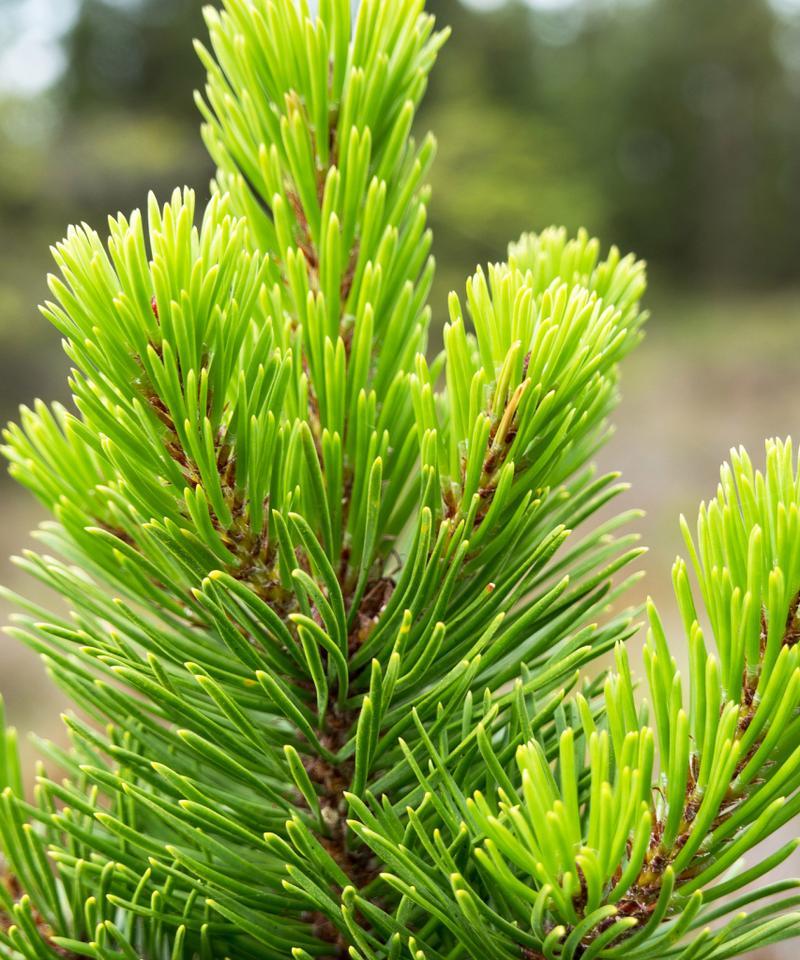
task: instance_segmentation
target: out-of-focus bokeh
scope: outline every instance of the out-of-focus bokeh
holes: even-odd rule
[[[572,228],[582,225],[651,262],[653,316],[646,343],[627,365],[617,435],[601,457],[605,468],[621,469],[634,486],[627,500],[649,511],[640,531],[651,550],[645,587],[670,611],[669,568],[679,545],[677,514],[694,515],[698,499],[714,494],[719,463],[733,444],[745,443],[757,457],[764,436],[799,432],[800,387],[800,0],[429,0],[429,7],[455,31],[441,57],[421,119],[441,140],[431,209],[440,271],[433,302],[437,325],[444,323],[448,289],[460,289],[476,263],[501,258],[509,238],[556,221]],[[192,92],[203,80],[190,40],[204,34],[200,0],[0,0],[0,418],[6,420],[34,397],[67,400],[67,366],[56,334],[37,313],[50,263],[48,248],[76,220],[103,228],[107,213],[142,205],[150,188],[165,197],[174,185],[192,184],[203,196],[212,172],[200,142]],[[0,685],[15,723],[47,733],[55,732],[61,702],[43,677],[41,666],[14,641],[0,642]],[[4,478],[0,483],[0,558],[22,549],[40,516],[33,501]],[[3,564],[0,579],[16,589],[32,590],[11,564]]]

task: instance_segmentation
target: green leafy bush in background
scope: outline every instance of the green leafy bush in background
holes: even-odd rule
[[[23,599],[12,633],[43,655],[54,678],[81,711],[66,718],[72,746],[40,745],[50,767],[27,798],[11,729],[2,749],[0,945],[8,958],[411,958],[415,960],[664,957],[721,960],[799,933],[794,882],[753,885],[793,852],[794,843],[742,866],[741,857],[796,815],[800,803],[800,483],[789,444],[769,443],[764,474],[736,453],[686,545],[691,563],[676,562],[673,582],[691,653],[686,691],[653,607],[646,656],[649,703],[635,693],[624,644],[636,630],[635,613],[618,611],[638,550],[628,514],[586,524],[623,489],[616,476],[596,476],[590,465],[617,397],[618,364],[641,338],[644,265],[581,234],[551,229],[510,246],[507,262],[478,271],[452,303],[441,356],[426,361],[432,262],[425,181],[435,144],[410,138],[414,116],[444,37],[418,0],[364,0],[353,24],[348,0],[321,0],[316,15],[291,0],[227,0],[224,12],[209,11],[204,139],[218,167],[213,200],[197,217],[191,191],[110,222],[108,243],[87,227],[73,228],[54,252],[60,272],[43,312],[65,338],[76,412],[38,404],[5,433],[11,471],[55,516],[38,531],[46,553],[26,553],[19,563],[66,600],[69,613],[50,614]],[[593,680],[593,661],[612,650],[616,669]]]

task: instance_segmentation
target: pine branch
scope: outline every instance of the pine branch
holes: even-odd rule
[[[651,605],[646,663],[656,730],[647,725],[648,705],[637,706],[624,648],[617,648],[617,671],[604,685],[605,718],[599,725],[588,698],[578,697],[579,723],[565,715],[557,745],[536,736],[505,759],[486,742],[493,766],[506,768],[494,790],[469,796],[443,774],[449,758],[431,743],[430,774],[419,773],[427,789],[448,799],[454,814],[449,842],[430,826],[429,800],[410,814],[450,892],[454,934],[469,951],[478,940],[501,956],[558,957],[727,957],[798,933],[796,882],[746,889],[793,853],[795,841],[744,872],[739,860],[800,810],[797,737],[800,720],[800,674],[795,630],[800,580],[796,546],[800,482],[792,464],[792,444],[768,443],[766,474],[756,473],[744,451],[734,452],[731,466],[724,466],[718,499],[701,509],[696,547],[684,522],[686,540],[719,654],[710,654],[701,630],[684,561],[676,562],[673,582],[690,643],[692,688],[688,711],[684,705],[680,677],[655,608]],[[403,849],[381,853],[396,874],[389,881],[426,907],[433,891],[408,885],[417,883],[421,861],[413,872]],[[708,923],[730,915],[728,925],[714,935]],[[750,915],[736,912],[763,899],[768,902]],[[662,762],[653,793],[656,741]],[[743,895],[718,907],[716,902],[740,889]]]
[[[250,886],[239,853],[224,871],[206,860],[218,844],[197,843],[191,826],[188,850],[175,849],[172,838],[186,828],[172,812],[175,803],[193,805],[194,816],[242,840],[235,823],[250,823],[257,797],[263,798],[257,818],[268,839],[249,834],[244,849],[277,879],[288,858],[298,921],[309,925],[313,942],[351,937],[355,921],[340,911],[336,890],[373,888],[382,865],[347,827],[346,792],[383,791],[402,799],[414,782],[397,739],[419,715],[458,730],[480,717],[493,717],[511,741],[520,742],[518,700],[533,689],[552,696],[542,720],[547,724],[577,669],[631,631],[624,616],[600,631],[573,632],[610,601],[609,578],[637,554],[608,538],[612,525],[593,532],[556,566],[551,559],[566,536],[561,520],[589,516],[615,492],[608,478],[577,477],[570,490],[532,498],[525,470],[504,459],[505,480],[471,542],[465,534],[477,514],[478,493],[466,518],[449,515],[443,493],[451,484],[431,461],[423,473],[419,518],[397,586],[374,611],[375,627],[353,648],[347,625],[346,588],[337,576],[318,453],[303,421],[291,417],[304,374],[277,348],[269,372],[253,363],[248,341],[274,343],[275,320],[267,316],[263,331],[241,308],[267,264],[226,238],[240,229],[228,216],[225,201],[215,199],[195,237],[185,226],[192,198],[176,196],[163,212],[150,207],[154,262],[128,274],[150,272],[154,286],[192,256],[199,257],[186,273],[213,296],[200,315],[217,318],[194,348],[176,323],[178,296],[162,296],[159,309],[117,269],[108,290],[123,288],[96,315],[109,316],[138,301],[141,330],[131,329],[127,354],[111,355],[72,374],[82,420],[62,411],[25,414],[27,433],[11,428],[8,451],[14,471],[46,500],[52,489],[76,491],[89,463],[96,485],[77,501],[62,495],[48,503],[65,524],[42,531],[47,544],[99,578],[96,586],[72,567],[30,554],[21,562],[73,603],[77,625],[37,610],[22,620],[16,634],[48,658],[54,677],[92,718],[119,728],[105,739],[75,719],[68,721],[78,749],[91,748],[78,773],[114,804],[148,813],[148,833],[137,832],[129,814],[94,814],[100,836],[59,818],[47,840],[62,850],[65,836],[99,846],[136,872],[160,871],[189,897],[198,876],[227,920],[246,930],[246,916],[221,893]],[[579,295],[583,309],[571,309],[557,279],[560,312],[518,272],[507,276],[522,303],[535,304],[548,328],[564,339],[611,335],[621,314],[603,309],[593,294]],[[74,286],[52,281],[66,307],[91,297],[90,279],[100,263],[96,236],[81,231],[57,251]],[[606,351],[609,381],[586,375],[565,400],[543,380],[536,393],[548,397],[553,433],[600,394],[608,405],[617,352]],[[281,462],[267,497],[259,475],[257,501],[284,506],[256,514],[245,457]],[[145,251],[141,219],[113,223],[111,248]],[[238,428],[240,409],[253,409],[253,396],[272,398],[263,418],[265,436]],[[529,405],[514,415],[522,463],[540,407]],[[373,466],[364,518],[372,527],[381,504],[381,471]],[[73,336],[69,350],[82,360],[72,316],[51,304],[47,309]],[[513,699],[502,689],[522,664],[532,672]],[[237,386],[228,403],[215,403],[209,384],[227,381]],[[489,558],[474,548],[476,538],[491,529],[497,543]],[[591,276],[598,271],[596,245],[579,238]],[[54,464],[38,450],[58,450],[61,479],[53,483]],[[158,348],[134,351],[135,343],[159,332]],[[218,276],[237,276],[242,288],[232,296]],[[202,259],[203,250],[226,251],[217,264]],[[149,463],[158,482],[143,482],[142,463]],[[581,413],[588,436],[603,427]],[[217,436],[230,451],[221,470]],[[310,862],[323,869],[323,883],[307,872]],[[262,576],[248,545],[259,543]],[[103,582],[130,598],[114,601]],[[243,363],[238,375],[215,364]],[[436,437],[424,421],[417,435]],[[279,396],[289,405],[278,422]],[[112,893],[128,904],[130,891]]]
[[[75,410],[37,404],[4,434],[11,471],[54,515],[37,533],[45,553],[26,552],[17,563],[61,596],[69,613],[56,615],[21,598],[11,634],[37,651],[79,712],[65,717],[70,748],[39,744],[53,775],[40,770],[32,802],[26,799],[12,730],[0,751],[0,837],[7,865],[0,943],[11,958],[297,958],[615,957],[620,951],[717,959],[795,932],[791,896],[714,935],[692,932],[727,909],[707,906],[763,869],[713,884],[732,858],[793,813],[797,643],[796,485],[787,448],[773,448],[765,482],[736,460],[743,528],[766,531],[745,539],[736,522],[730,475],[719,505],[703,513],[695,564],[717,641],[718,662],[705,649],[683,567],[674,576],[693,654],[690,713],[656,615],[652,611],[649,672],[663,772],[653,799],[654,735],[635,699],[622,645],[637,628],[617,603],[637,576],[622,573],[640,554],[629,513],[580,529],[625,488],[615,475],[597,477],[590,463],[617,399],[618,365],[641,338],[645,267],[588,237],[554,229],[522,237],[504,262],[479,271],[467,284],[466,312],[453,294],[442,356],[426,358],[431,261],[424,180],[435,147],[409,138],[414,116],[442,41],[420,0],[364,1],[353,24],[348,0],[321,0],[313,18],[303,0],[227,0],[223,12],[210,11],[204,137],[218,168],[213,199],[197,221],[192,192],[110,221],[108,242],[83,225],[53,249],[58,269],[44,313],[65,338]],[[618,675],[580,683],[582,670],[616,648]],[[779,813],[772,794],[786,786],[792,797]]]

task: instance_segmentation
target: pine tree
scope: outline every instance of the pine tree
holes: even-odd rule
[[[226,0],[223,13],[209,9],[204,138],[218,168],[211,204],[197,217],[191,192],[110,222],[107,244],[90,227],[73,228],[53,252],[59,271],[43,313],[64,336],[75,410],[38,403],[5,432],[10,470],[53,514],[19,564],[66,602],[53,614],[20,597],[12,634],[36,650],[78,709],[66,717],[70,749],[38,743],[46,761],[29,796],[12,729],[2,739],[0,835],[6,865],[0,891],[2,956],[19,960],[355,958],[362,960],[591,960],[595,958],[722,960],[800,933],[795,882],[761,882],[797,845],[741,860],[800,808],[800,482],[789,443],[769,442],[763,474],[739,451],[723,469],[718,496],[705,507],[672,576],[691,657],[686,691],[653,605],[645,658],[650,702],[635,692],[624,644],[637,631],[637,611],[619,608],[639,552],[628,515],[594,518],[624,486],[590,467],[617,398],[618,365],[642,335],[645,266],[587,237],[552,228],[511,245],[506,262],[477,272],[451,302],[442,355],[426,361],[432,276],[425,179],[435,144],[410,138],[415,114],[445,33],[436,31],[422,0],[364,0],[353,23],[348,0],[321,0],[313,15],[301,0]],[[595,662],[613,650],[613,672]]]

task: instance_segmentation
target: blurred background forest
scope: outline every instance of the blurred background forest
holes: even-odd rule
[[[792,432],[800,409],[800,0],[429,0],[429,7],[455,30],[436,70],[421,121],[440,137],[431,208],[439,273],[433,304],[437,325],[444,322],[447,290],[460,289],[476,262],[502,258],[507,241],[523,230],[558,222],[573,228],[582,225],[651,262],[653,316],[646,344],[627,366],[617,435],[602,456],[603,467],[622,469],[634,486],[628,500],[649,511],[640,531],[651,550],[645,589],[669,606],[669,566],[679,546],[677,516],[714,492],[718,466],[733,443],[745,442],[757,457],[763,436]],[[142,205],[151,187],[164,198],[174,185],[188,183],[204,195],[212,172],[199,140],[192,91],[204,82],[190,39],[204,34],[200,0],[0,0],[0,418],[5,421],[36,396],[66,399],[66,366],[57,335],[36,312],[50,267],[48,246],[78,219],[103,229],[107,213]],[[16,723],[46,729],[60,708],[33,659],[10,640],[0,644],[1,685]],[[0,558],[20,549],[40,516],[34,504],[5,478],[0,481]],[[20,585],[12,566],[3,564],[0,581]]]

